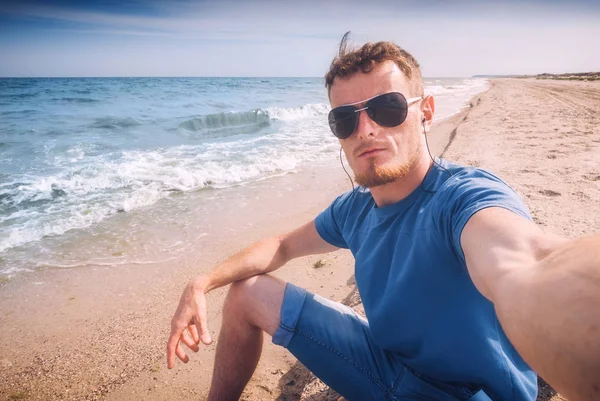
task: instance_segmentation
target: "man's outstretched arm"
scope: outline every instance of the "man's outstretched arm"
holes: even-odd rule
[[[600,400],[600,236],[593,236],[570,240],[545,233],[533,223],[503,208],[489,208],[478,212],[468,221],[461,235],[461,242],[470,276],[479,291],[493,303],[503,329],[513,345],[526,362],[553,387],[570,400]]]
[[[289,233],[260,241],[239,252],[219,265],[207,275],[201,275],[190,281],[183,292],[177,309],[171,321],[171,333],[167,345],[167,362],[169,369],[174,366],[176,356],[184,362],[188,362],[188,358],[181,345],[180,341],[193,351],[197,351],[199,342],[210,344],[212,340],[209,333],[206,320],[206,303],[205,294],[212,290],[249,277],[270,272],[275,270],[294,258],[314,254],[330,252],[338,249],[321,238],[316,229],[314,220]]]

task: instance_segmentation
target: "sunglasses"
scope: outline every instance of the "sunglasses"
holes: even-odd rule
[[[404,95],[398,92],[391,92],[375,96],[367,100],[341,106],[334,108],[329,112],[328,119],[330,128],[334,135],[340,139],[345,139],[351,136],[358,124],[359,120],[360,111],[365,110],[370,119],[381,126],[388,127],[393,127],[398,126],[406,120],[409,106],[422,99],[423,96],[412,98],[407,100]],[[364,102],[364,107],[360,108],[355,106]]]

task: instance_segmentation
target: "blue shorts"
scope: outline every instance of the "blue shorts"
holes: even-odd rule
[[[368,322],[347,306],[331,301],[289,283],[286,287],[281,312],[281,322],[272,339],[273,343],[287,348],[297,359],[320,379],[348,400],[433,400],[446,401],[469,400],[490,400],[483,392],[473,388],[438,382],[410,369],[401,362],[397,354],[379,348],[372,339]]]

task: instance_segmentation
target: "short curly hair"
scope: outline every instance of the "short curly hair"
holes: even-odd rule
[[[346,32],[340,43],[338,55],[333,59],[329,70],[325,76],[325,85],[329,93],[332,85],[336,77],[346,78],[358,72],[368,73],[378,64],[387,61],[393,61],[410,81],[414,96],[419,96],[423,95],[424,85],[419,63],[412,55],[392,42],[386,42],[382,41],[374,43],[369,42],[357,49],[348,49],[348,37],[351,32]]]

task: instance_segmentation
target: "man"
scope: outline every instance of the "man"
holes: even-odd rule
[[[325,79],[332,108],[329,119],[332,132],[338,137],[360,189],[341,195],[318,218],[291,232],[256,243],[187,285],[172,321],[172,331],[167,347],[169,369],[174,366],[175,355],[185,362],[189,361],[181,344],[197,352],[199,342],[211,343],[206,321],[205,292],[232,283],[225,303],[209,400],[238,400],[260,359],[263,331],[273,336],[273,342],[289,349],[308,369],[349,400],[417,399],[444,400],[490,399],[497,400],[535,400],[537,391],[536,370],[557,390],[572,400],[600,400],[600,236],[571,241],[544,233],[532,221],[519,195],[491,173],[430,158],[425,135],[433,120],[435,105],[433,96],[423,96],[423,81],[417,60],[391,42],[368,43],[357,50],[346,50],[345,37]],[[299,256],[335,251],[339,248],[350,248],[356,260],[355,276],[368,321],[357,316],[350,308],[330,301],[267,274]]]

